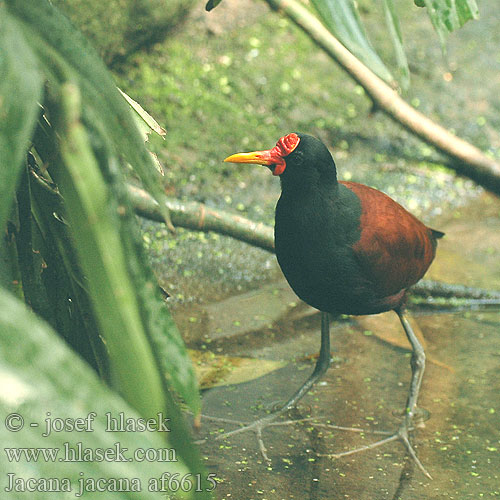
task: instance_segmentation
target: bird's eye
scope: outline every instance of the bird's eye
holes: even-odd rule
[[[297,152],[297,150],[293,152],[293,159],[294,163],[298,164],[302,164],[303,162],[304,155],[302,151],[298,150]]]

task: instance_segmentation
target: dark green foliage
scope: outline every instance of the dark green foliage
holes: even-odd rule
[[[116,435],[106,431],[106,412],[118,415],[120,411],[132,419],[141,416],[114,392],[105,387],[92,370],[60,340],[53,330],[26,308],[24,304],[0,288],[0,363],[2,367],[2,397],[0,401],[0,411],[3,417],[17,410],[40,427],[27,426],[21,432],[9,432],[3,424],[0,430],[0,439],[4,448],[33,447],[63,448],[65,442],[74,449],[79,441],[86,448],[95,449],[112,447],[117,440]],[[76,462],[62,462],[14,460],[7,465],[4,454],[3,470],[21,477],[45,477],[70,478],[73,497],[79,490],[80,471],[87,477],[136,477],[140,479],[142,487],[140,499],[156,499],[159,495],[148,491],[149,478],[159,477],[168,468],[169,472],[185,475],[190,471],[180,462],[159,463],[151,462],[146,465],[135,462],[114,462],[110,471],[110,463],[106,461]],[[54,418],[61,417],[82,418],[93,412],[97,413],[90,432],[55,432],[46,437],[40,436],[44,429],[48,411]],[[125,432],[120,435],[119,441],[122,448],[128,448],[129,452],[138,448],[161,448],[174,445],[165,441],[160,433]],[[60,494],[52,492],[42,493],[37,491],[36,498],[46,500],[57,498]],[[26,493],[20,492],[3,493],[4,498],[24,498]],[[122,500],[131,498],[128,492],[114,492],[112,498]]]
[[[2,285],[16,291],[14,279],[20,279],[25,302],[51,325],[100,375],[139,415],[149,418],[163,411],[171,420],[171,433],[164,437],[164,444],[175,445],[179,462],[163,469],[202,472],[203,468],[176,400],[179,395],[196,415],[200,407],[196,379],[182,339],[164,303],[144,253],[125,187],[124,166],[131,167],[146,187],[159,199],[162,195],[157,171],[138,128],[131,110],[119,92],[103,63],[83,37],[58,10],[45,0],[9,0],[0,5],[0,66],[6,76],[0,83],[0,113],[4,118],[0,132],[0,222],[5,238],[2,242]],[[52,404],[58,405],[58,382],[68,376],[63,360],[72,356],[66,346],[67,353],[58,358],[45,359],[53,372]],[[26,327],[25,314],[17,315],[7,305],[12,299],[5,290],[5,298],[0,307],[0,319],[22,333]],[[43,372],[39,357],[26,356],[24,363]],[[89,368],[78,367],[82,375],[74,377],[75,393]],[[7,352],[12,347],[2,336],[0,351]],[[17,446],[32,446],[26,437]],[[46,337],[54,336],[53,331],[44,327]]]
[[[209,11],[213,10],[222,0],[209,0],[206,5],[206,10]]]

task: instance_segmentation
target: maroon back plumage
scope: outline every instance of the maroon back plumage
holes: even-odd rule
[[[414,284],[421,279],[431,264],[435,256],[436,242],[444,234],[427,227],[399,204],[383,193],[368,186],[352,182],[341,181],[339,182],[356,194],[361,203],[362,212],[360,221],[361,231],[361,238],[353,247],[359,261],[366,274],[366,278],[378,285],[381,295],[391,295]]]

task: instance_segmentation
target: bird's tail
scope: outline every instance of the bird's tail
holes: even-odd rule
[[[440,239],[445,236],[445,233],[434,229],[430,228],[432,235],[435,239]]]

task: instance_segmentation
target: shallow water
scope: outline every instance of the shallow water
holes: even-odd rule
[[[418,422],[413,443],[420,459],[434,479],[428,480],[408,457],[402,442],[396,441],[375,449],[340,458],[331,458],[326,455],[356,448],[381,439],[372,430],[397,431],[410,377],[410,355],[403,331],[394,313],[365,317],[342,318],[332,323],[331,334],[333,364],[326,375],[284,420],[310,420],[265,428],[262,436],[271,462],[264,461],[254,432],[245,432],[216,442],[215,435],[238,426],[205,418],[198,438],[207,438],[201,446],[209,470],[218,476],[217,498],[258,499],[445,499],[490,498],[500,495],[500,310],[474,310],[426,312],[415,310],[410,312],[412,322],[425,338],[427,365],[418,405],[427,418]],[[203,392],[203,415],[245,422],[253,421],[287,399],[301,385],[313,368],[320,341],[320,315],[299,302],[280,280],[257,291],[233,297],[205,308],[206,321],[200,322],[197,345],[220,356],[241,356],[252,360],[254,367],[244,383],[210,388]],[[430,277],[450,282],[500,289],[500,202],[489,196],[484,196],[439,225],[448,234],[440,244],[438,256]],[[366,431],[358,433],[328,428],[328,424],[358,428]],[[262,363],[269,360],[287,362],[277,369]],[[288,307],[278,307],[272,302],[276,298]]]
[[[333,324],[332,335],[334,363],[324,378],[288,417],[294,419],[314,417],[314,422],[269,427],[263,431],[263,438],[271,463],[266,463],[260,454],[255,434],[248,432],[215,442],[212,435],[202,448],[208,459],[207,464],[222,481],[218,487],[218,498],[249,498],[366,499],[391,498],[411,499],[432,498],[461,499],[500,496],[500,335],[500,315],[497,311],[472,313],[420,315],[415,318],[425,335],[429,356],[438,362],[428,362],[419,404],[431,415],[414,435],[417,454],[434,479],[429,481],[409,460],[401,443],[395,442],[376,449],[337,459],[317,456],[347,450],[378,440],[376,435],[333,430],[315,425],[328,423],[370,430],[396,430],[399,422],[397,415],[404,405],[410,372],[408,351],[395,347],[373,335],[366,335],[355,321]],[[266,376],[237,386],[216,388],[206,391],[204,397],[204,414],[249,422],[261,416],[277,402],[283,402],[305,379],[313,366],[313,361],[298,361]],[[288,325],[271,342],[273,351],[264,341],[260,347],[264,355],[273,352],[278,360],[290,353],[298,358],[316,350],[319,339],[319,316],[315,315],[302,325]],[[203,432],[229,430],[236,427],[204,420]],[[301,340],[289,339],[288,334],[296,335]]]

